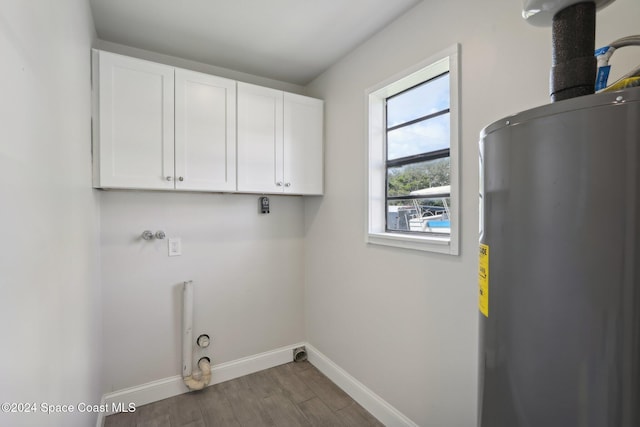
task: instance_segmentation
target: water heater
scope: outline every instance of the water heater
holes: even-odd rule
[[[482,130],[480,145],[480,352],[479,427],[640,427],[640,87],[578,97],[536,108],[499,120]]]

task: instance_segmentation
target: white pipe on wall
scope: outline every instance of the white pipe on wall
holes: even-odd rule
[[[192,368],[193,356],[193,285],[192,281],[184,282],[183,297],[183,329],[182,354],[183,358],[182,369],[183,380],[186,386],[191,390],[199,390],[205,387],[209,383],[211,375],[210,361],[206,358],[201,358],[198,362],[198,371],[194,373]]]
[[[183,378],[192,375],[192,337],[193,315],[193,286],[192,281],[184,282],[183,299],[183,334],[182,347],[183,365],[182,374]]]

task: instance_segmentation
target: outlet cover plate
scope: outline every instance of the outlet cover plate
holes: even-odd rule
[[[181,239],[179,238],[169,238],[168,240],[169,256],[178,256],[182,255],[181,248]]]

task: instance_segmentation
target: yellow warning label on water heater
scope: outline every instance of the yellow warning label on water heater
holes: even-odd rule
[[[489,246],[484,244],[480,244],[479,249],[479,278],[478,282],[479,286],[479,309],[481,313],[488,317],[489,299]]]

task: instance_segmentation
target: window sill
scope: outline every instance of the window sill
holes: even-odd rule
[[[419,236],[400,233],[370,233],[367,234],[367,243],[372,244],[389,246],[407,249],[417,250],[454,255],[458,255],[458,251],[451,243],[451,239],[449,236],[445,237],[439,237],[430,235],[426,236]]]

